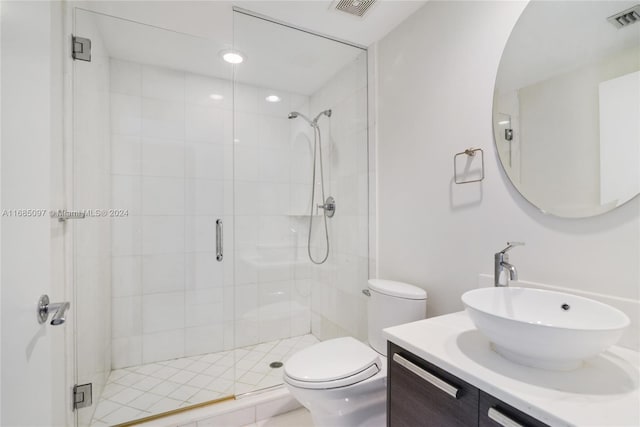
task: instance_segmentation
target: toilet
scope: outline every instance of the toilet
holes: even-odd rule
[[[287,387],[295,398],[310,411],[315,427],[355,427],[359,426],[376,427],[386,426],[386,406],[387,352],[386,341],[381,332],[385,328],[425,318],[427,294],[424,290],[415,286],[400,282],[376,279],[368,282],[368,345],[350,337],[345,337],[324,341],[297,352],[286,361],[284,368],[284,380]]]

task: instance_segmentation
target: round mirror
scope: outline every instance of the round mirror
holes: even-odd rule
[[[637,196],[640,190],[640,5],[638,1],[533,1],[528,4],[510,35],[499,66],[494,94],[493,123],[496,147],[503,167],[513,184],[526,199],[544,212],[562,217],[589,217],[609,211]]]

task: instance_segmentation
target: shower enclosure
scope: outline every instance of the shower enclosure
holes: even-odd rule
[[[72,13],[76,48],[86,50],[90,39],[90,62],[78,56],[72,65],[73,95],[73,136],[67,156],[71,184],[68,197],[74,218],[67,219],[73,285],[75,384],[92,384],[93,405],[76,411],[78,426],[120,424],[281,386],[283,364],[291,354],[319,340],[345,335],[366,338],[364,289],[369,271],[369,183],[367,117],[367,52],[362,48],[296,29],[240,9],[233,12],[233,35],[229,40],[205,39],[75,7]],[[290,112],[309,117],[330,109],[313,127],[303,120],[289,120]],[[335,216],[328,216],[323,193],[336,199]],[[223,53],[241,54],[243,61],[234,65],[224,62]],[[314,149],[314,132],[322,133],[322,154]],[[319,266],[309,260],[325,258]]]

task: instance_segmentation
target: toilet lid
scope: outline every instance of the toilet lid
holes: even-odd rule
[[[300,351],[287,360],[284,367],[285,378],[290,384],[307,388],[321,388],[342,387],[362,381],[374,375],[380,371],[382,363],[378,353],[363,343],[351,337],[345,337],[330,340],[313,345]]]

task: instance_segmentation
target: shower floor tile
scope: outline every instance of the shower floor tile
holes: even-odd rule
[[[319,341],[312,334],[263,343],[234,350],[151,363],[112,371],[97,406],[91,423],[93,427],[117,424],[228,396],[241,394],[277,385],[282,383],[283,368],[270,368],[270,364],[275,361],[285,362],[292,354]]]

